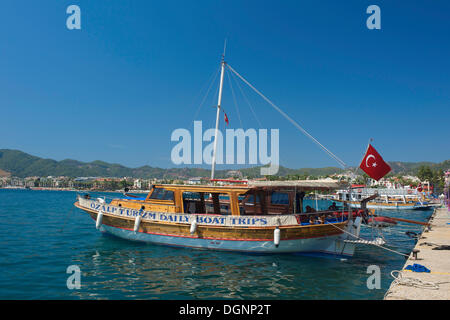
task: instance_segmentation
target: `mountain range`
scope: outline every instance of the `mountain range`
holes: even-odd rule
[[[131,177],[148,179],[151,178],[166,179],[200,177],[209,177],[210,173],[210,169],[196,168],[170,168],[166,169],[162,168],[148,166],[144,166],[136,168],[129,168],[119,164],[113,164],[102,161],[85,162],[69,159],[59,161],[37,157],[18,150],[0,149],[0,176],[8,176],[10,175],[23,178],[30,176],[57,176],[80,177]],[[450,168],[450,160],[446,160],[440,163],[426,162],[404,162],[396,161],[388,162],[392,169],[392,174],[415,174],[420,166],[428,166],[434,170],[445,170]],[[277,176],[297,175],[324,176],[343,172],[343,169],[336,167],[292,169],[280,166]],[[260,167],[253,167],[238,170],[245,176],[253,178],[260,177]],[[223,178],[227,177],[230,170],[216,170],[216,178]]]

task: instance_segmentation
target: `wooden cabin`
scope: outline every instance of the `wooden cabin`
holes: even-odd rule
[[[215,186],[211,185],[153,185],[151,190],[145,198],[139,198],[128,194],[125,199],[113,199],[110,205],[149,211],[176,213],[230,215],[236,216],[251,215],[276,215],[297,214],[304,213],[303,200],[306,192],[313,190],[329,190],[342,186],[335,182],[315,181],[299,181],[257,182],[244,185]]]

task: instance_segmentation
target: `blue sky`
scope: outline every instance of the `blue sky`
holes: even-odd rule
[[[190,128],[193,120],[202,120],[204,127],[213,127],[215,118],[214,86],[195,119],[194,115],[203,99],[210,77],[218,69],[224,40],[228,39],[226,61],[348,165],[358,165],[370,137],[375,139],[373,144],[385,160],[438,162],[450,158],[450,3],[446,1],[127,1],[39,1],[3,0],[0,5],[0,148],[18,149],[41,157],[59,160],[70,158],[85,161],[101,160],[133,167],[145,165],[171,167],[170,152],[175,143],[169,140],[175,128]],[[280,128],[280,164],[292,168],[334,166],[338,164],[241,83],[264,128]],[[230,120],[230,128],[241,127],[226,77],[222,104]],[[239,111],[244,128],[260,128],[235,85]],[[68,30],[66,9],[71,3],[81,7],[82,30]],[[381,7],[381,30],[368,30],[366,9],[371,3]]]

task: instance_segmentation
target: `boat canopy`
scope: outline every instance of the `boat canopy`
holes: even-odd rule
[[[304,190],[302,191],[309,190],[325,190],[345,188],[347,184],[339,181],[333,180],[296,180],[294,181],[249,181],[248,185],[251,188],[265,187],[268,188],[290,188],[295,187],[298,191]]]
[[[267,190],[271,189],[274,190],[289,189],[296,188],[297,191],[318,190],[328,190],[339,189],[348,187],[347,183],[329,179],[324,180],[300,180],[278,181],[248,181],[247,184],[231,185],[224,185],[220,186],[216,185],[174,185],[162,184],[152,186],[155,188],[164,188],[168,190],[180,190],[202,192],[218,192],[222,193],[227,192],[235,192],[243,194],[251,190],[259,190],[263,189]]]
[[[246,184],[232,185],[186,185],[164,184],[153,185],[146,198],[127,195],[126,199],[113,199],[111,203],[118,206],[155,211],[178,213],[212,214],[241,216],[242,215],[280,215],[306,213],[313,211],[303,206],[303,200],[307,191],[316,190],[326,190],[342,188],[345,184],[331,179],[323,180],[274,181],[250,181]]]

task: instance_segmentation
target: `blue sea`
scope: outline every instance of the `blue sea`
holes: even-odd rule
[[[372,246],[358,246],[354,257],[346,259],[302,256],[298,255],[257,255],[178,248],[132,242],[103,234],[95,229],[95,222],[87,214],[72,205],[76,200],[76,193],[67,191],[0,190],[0,299],[254,299],[382,299],[393,280],[389,272],[403,267],[405,260],[403,256]],[[408,254],[416,242],[406,235],[406,231],[421,232],[421,226],[403,224],[383,234],[390,248]],[[386,211],[382,214],[422,221],[426,221],[433,211],[407,211]],[[366,284],[371,273],[366,273],[371,265],[377,265],[381,271],[381,288],[369,289]],[[81,288],[69,289],[66,282],[73,273],[67,273],[68,266],[77,265],[81,272]],[[319,200],[319,207],[327,208],[331,202]],[[362,235],[369,238],[373,232],[369,229],[363,229]],[[316,206],[316,201],[308,200],[311,206]],[[100,194],[107,196],[121,196],[118,194]]]

